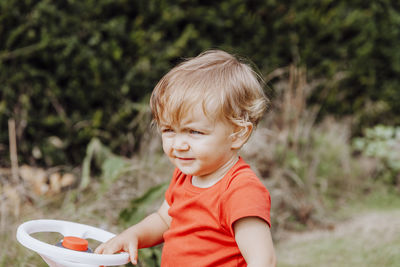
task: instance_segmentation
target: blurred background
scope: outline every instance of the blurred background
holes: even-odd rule
[[[195,56],[208,49],[221,49],[251,61],[266,82],[265,91],[272,101],[272,105],[242,153],[271,192],[273,225],[272,230],[278,257],[278,266],[400,266],[400,154],[400,2],[393,0],[360,1],[352,0],[241,1],[237,0],[206,1],[192,0],[100,0],[94,1],[0,0],[0,266],[46,266],[36,254],[17,244],[15,237],[16,227],[25,220],[44,218],[69,220],[101,227],[116,233],[139,220],[161,202],[173,168],[163,155],[158,134],[150,125],[149,95],[157,82],[168,70],[184,59]],[[140,266],[159,266],[160,247],[141,251]]]

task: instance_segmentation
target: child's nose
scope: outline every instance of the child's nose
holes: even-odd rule
[[[189,145],[183,136],[179,135],[178,135],[174,138],[173,143],[173,149],[178,150],[187,150],[189,149]]]

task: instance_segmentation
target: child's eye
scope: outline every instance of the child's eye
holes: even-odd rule
[[[160,132],[165,133],[170,133],[174,131],[170,128],[164,128],[160,130],[162,131]]]
[[[200,135],[205,134],[203,132],[195,130],[190,130],[190,134]]]

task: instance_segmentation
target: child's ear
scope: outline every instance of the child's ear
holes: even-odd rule
[[[232,141],[231,149],[239,149],[246,143],[252,132],[253,128],[253,124],[251,122],[248,122],[244,123],[240,126],[236,127],[235,132],[231,135]]]

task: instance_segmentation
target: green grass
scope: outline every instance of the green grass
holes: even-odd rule
[[[343,207],[334,217],[338,220],[336,226],[338,228],[336,232],[322,231],[311,233],[305,233],[306,237],[299,235],[291,241],[283,241],[276,246],[278,261],[278,267],[295,267],[339,266],[343,267],[352,266],[361,266],[365,267],[380,266],[390,267],[400,266],[400,195],[393,190],[384,190],[378,187],[376,191],[366,196]],[[349,219],[353,217],[353,223]]]
[[[398,210],[400,207],[400,192],[394,188],[390,188],[377,185],[372,193],[369,194],[360,201],[356,202],[351,205],[356,209],[366,209],[387,210]]]
[[[392,188],[387,185],[380,183],[376,183],[375,185],[371,185],[372,191],[363,195],[355,194],[354,197],[356,198],[349,200],[337,210],[335,212],[331,212],[333,218],[340,220],[352,217],[356,214],[372,211],[391,211],[400,209],[400,192],[392,186]]]
[[[369,240],[359,237],[355,232],[354,234],[338,238],[330,238],[328,237],[311,241],[297,243],[287,246],[278,248],[278,267],[290,267],[295,266],[300,267],[305,266],[309,267],[318,266],[339,266],[344,267],[349,266],[382,266],[391,267],[400,266],[400,236],[384,242],[381,241],[375,242],[374,239],[379,239],[379,236],[371,236]]]

